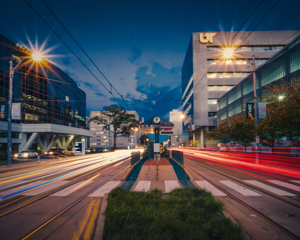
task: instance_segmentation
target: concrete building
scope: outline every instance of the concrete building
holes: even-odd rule
[[[86,108],[86,95],[68,75],[54,65],[43,59],[43,67],[38,68],[29,66],[32,65],[24,60],[15,72],[13,79],[13,89],[12,102],[21,104],[21,112],[19,120],[12,120],[12,151],[15,153],[25,150],[48,151],[53,147],[61,148],[71,150],[74,146],[74,141],[79,141],[83,138],[93,136],[93,132],[87,131],[85,122]],[[0,104],[5,108],[8,101],[9,85],[9,61],[13,60],[13,66],[16,66],[22,59],[31,54],[31,50],[16,44],[0,34]],[[0,155],[2,159],[6,159],[7,143],[7,118],[0,118]]]
[[[251,33],[249,32],[219,32],[201,33],[197,32],[193,33],[188,48],[182,68],[182,94],[183,110],[187,117],[184,121],[183,130],[190,132],[190,138],[194,141],[198,141],[201,147],[212,144],[216,144],[215,141],[205,139],[205,133],[213,129],[217,122],[217,105],[218,99],[230,90],[251,73],[251,66],[248,62],[254,54],[256,57],[256,66],[258,67],[265,62],[295,38],[299,31],[260,31]],[[235,49],[235,54],[234,58],[225,61],[223,57],[224,48],[231,47]],[[238,96],[231,96],[234,98]]]
[[[182,118],[181,120],[180,116],[182,113],[183,112],[176,109],[174,109],[170,112],[169,113],[169,122],[173,123],[174,125],[174,131],[173,129],[174,135],[182,135]]]
[[[271,58],[265,63],[256,69],[256,82],[258,99],[268,96],[269,92],[267,86],[270,84],[279,86],[283,81],[295,85],[300,85],[300,35],[291,42]],[[253,75],[251,74],[243,80],[232,89],[221,97],[218,101],[217,105],[218,109],[217,116],[218,121],[222,121],[228,117],[241,113],[245,114],[245,112],[241,105],[254,102],[253,95]]]
[[[109,143],[112,148],[114,144],[113,134],[109,133],[108,129],[103,129],[103,126],[99,125],[98,124],[94,122],[90,122],[90,131],[93,131],[95,134],[95,136],[90,138],[90,147],[93,148],[109,148]],[[142,133],[141,129],[140,128],[138,132],[133,130],[131,135],[128,137],[121,136],[117,136],[117,138],[116,147],[121,148],[134,148],[138,145],[138,141]],[[103,111],[91,111],[90,114],[90,118],[92,118],[97,116],[101,118],[101,117],[105,119],[109,122],[109,118],[105,115],[104,116]],[[139,120],[139,116],[136,111],[126,111],[127,113],[134,114],[136,120]],[[111,128],[113,131],[112,127],[111,125]]]

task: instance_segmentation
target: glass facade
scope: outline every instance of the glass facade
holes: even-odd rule
[[[256,69],[256,79],[257,93],[258,99],[268,95],[267,85],[271,83],[278,86],[282,82],[288,82],[294,84],[300,84],[300,36],[299,36],[271,58],[267,62]],[[218,121],[224,120],[228,117],[238,113],[244,113],[242,109],[242,104],[254,101],[253,92],[253,74],[251,74],[243,80],[235,87],[221,97],[218,101],[219,109],[217,113],[217,117]]]
[[[214,59],[208,59],[207,62],[208,65],[224,65],[222,64],[229,65],[250,65],[250,61],[253,59],[246,59],[248,60],[243,59],[239,59],[223,61],[224,60]],[[266,62],[268,60],[266,59],[256,59],[255,62],[256,65],[262,64]]]
[[[86,95],[69,76],[48,61],[44,60],[46,67],[37,69],[34,65],[31,69],[30,64],[26,65],[22,65],[15,70],[13,81],[13,102],[22,103],[22,120],[15,120],[12,122],[21,123],[50,123],[82,128],[86,128],[85,118],[86,114]],[[0,102],[7,102],[8,100],[9,61],[13,59],[13,66],[16,66],[21,58],[26,55],[26,50],[21,50],[12,42],[0,34]]]
[[[277,51],[281,50],[284,46],[273,46],[269,45],[269,46],[235,46],[231,46],[238,51],[243,52],[264,51]],[[207,47],[207,51],[210,52],[223,51],[224,47],[212,46],[214,47]]]

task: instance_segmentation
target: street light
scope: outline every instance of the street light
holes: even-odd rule
[[[7,142],[7,166],[10,167],[11,165],[11,156],[12,148],[11,129],[11,124],[12,116],[11,118],[12,100],[12,89],[14,73],[15,71],[26,58],[23,58],[14,68],[13,66],[13,62],[14,61],[10,60],[9,74],[9,90],[8,109],[8,123]],[[42,54],[39,52],[32,52],[30,57],[27,57],[30,59],[35,62],[38,62],[42,60]]]
[[[243,56],[252,66],[253,79],[254,97],[255,115],[255,139],[256,147],[259,142],[257,138],[257,132],[258,118],[257,111],[258,113],[257,105],[257,101],[256,84],[255,66],[255,55],[252,56],[252,64],[243,54],[239,53],[237,53]],[[223,58],[228,60],[234,58],[234,56],[235,52],[233,47],[228,47],[223,49]]]

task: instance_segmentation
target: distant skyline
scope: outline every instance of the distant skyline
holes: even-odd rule
[[[84,2],[76,0],[43,0],[46,3],[117,90],[124,98],[129,105],[127,109],[137,111],[140,118],[144,117],[145,121],[155,116],[159,116],[167,120],[169,112],[173,109],[180,109],[180,103],[181,91],[181,69],[192,32],[223,31],[237,31],[242,25],[260,1],[240,1],[236,0],[222,1],[201,1],[197,0],[175,1],[164,0],[142,1],[133,1],[120,0],[104,1],[88,0]],[[54,56],[49,59],[76,81],[80,88],[86,92],[87,98],[87,117],[90,111],[101,111],[103,107],[113,104],[117,104],[101,85],[83,66],[37,15],[24,0],[1,1],[0,33],[15,42],[29,47],[28,38],[33,44],[37,41],[40,46],[46,40],[46,47],[53,49],[48,53]],[[298,18],[300,6],[300,0],[280,0],[265,19],[257,27],[256,31],[271,30],[300,30],[300,22]],[[86,57],[42,2],[37,0],[27,0],[31,5],[80,58],[109,90],[109,85],[103,77]],[[242,30],[250,32],[278,0],[263,0],[255,12],[247,22]],[[115,98],[120,96],[114,92]]]

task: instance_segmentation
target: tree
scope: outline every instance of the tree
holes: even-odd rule
[[[273,142],[277,141],[284,136],[287,136],[287,139],[292,140],[296,137],[300,137],[300,86],[295,83],[292,78],[291,83],[287,83],[283,82],[279,86],[275,85],[269,85],[268,88],[269,95],[261,100],[267,103],[267,114],[266,118],[260,120],[258,128],[258,131],[262,139],[269,142]]]
[[[145,134],[144,134],[142,135],[141,136],[139,139],[141,145],[147,145],[147,147],[150,140],[149,137]]]
[[[116,105],[110,105],[112,106],[107,106],[103,108],[105,110],[101,113],[111,119],[110,120],[110,126],[111,124],[112,128],[110,128],[110,131],[113,135],[114,143],[114,147],[116,147],[116,137],[118,136],[122,136],[129,137],[134,128],[138,127],[140,123],[139,121],[135,119],[135,115],[133,114],[127,113],[123,107],[120,107]],[[89,122],[94,122],[102,126],[102,129],[106,129],[109,130],[109,120],[106,118],[96,116],[90,119]]]
[[[215,129],[211,132],[207,134],[207,138],[216,140],[220,140],[226,143],[230,141],[228,140],[232,140],[233,142],[240,143],[245,146],[249,143],[253,141],[254,141],[255,131],[255,124],[253,120],[247,118],[241,114],[237,114],[228,118],[223,121],[219,122]]]

